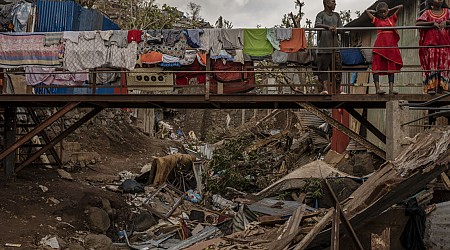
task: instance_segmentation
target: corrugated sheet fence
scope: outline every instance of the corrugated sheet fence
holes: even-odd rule
[[[87,9],[82,7],[74,1],[42,0],[37,0],[36,7],[37,5],[37,20],[35,30],[37,32],[49,32],[72,31],[81,31],[104,30],[119,30],[120,27],[97,10],[91,9]]]
[[[78,26],[77,22],[78,18],[81,8],[81,6],[76,3],[72,1],[60,1],[38,0],[37,3],[37,22],[35,30],[37,32],[52,32],[69,31],[73,31],[77,30]]]

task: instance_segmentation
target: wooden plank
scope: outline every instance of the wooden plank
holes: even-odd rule
[[[330,209],[325,216],[321,218],[321,219],[307,235],[300,241],[294,249],[295,250],[303,250],[307,248],[308,246],[314,239],[325,227],[330,221],[333,217],[334,209]]]
[[[283,217],[278,215],[272,216],[266,215],[262,215],[264,216],[259,216],[257,219],[260,224],[263,225],[271,225],[280,224],[287,221],[287,219]]]
[[[331,244],[331,249],[334,250],[339,250],[339,241],[340,235],[339,237],[340,229],[339,231],[340,217],[340,206],[336,206],[333,213],[332,229]]]
[[[381,235],[373,234],[371,236],[371,250],[390,250],[390,228],[386,228],[382,233]]]
[[[443,183],[447,190],[450,190],[450,180],[448,176],[447,176],[445,172],[443,172],[442,174],[441,172],[441,176],[440,174]]]
[[[339,201],[327,179],[324,180],[324,181],[328,190],[332,197],[332,199],[336,208],[336,209],[340,214],[341,219],[342,217],[343,223],[344,225],[351,237],[355,244],[357,248],[361,250],[364,249],[355,232],[345,213],[344,213],[340,207],[340,205]],[[337,231],[334,232],[339,235],[339,228],[337,228]],[[335,235],[333,239],[340,237]],[[336,249],[340,249],[338,244]]]
[[[285,223],[284,230],[281,234],[279,239],[269,244],[268,249],[279,250],[285,249],[294,239],[298,234],[301,229],[299,226],[304,214],[306,210],[306,205],[300,205],[288,221]]]

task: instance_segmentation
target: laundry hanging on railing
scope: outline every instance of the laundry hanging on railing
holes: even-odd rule
[[[28,66],[61,66],[61,62],[59,56],[59,47],[55,45],[45,47],[44,42],[45,34],[25,33],[4,33],[0,35],[0,66],[4,68],[10,68]]]
[[[140,59],[145,64],[157,64],[162,67],[178,67],[191,64],[195,56],[200,56],[196,53],[201,51],[204,56],[200,63],[206,64],[206,53],[212,59],[222,59],[228,62],[237,62],[243,64],[248,60],[271,60],[275,63],[293,63],[306,65],[313,61],[315,51],[311,49],[306,50],[306,35],[304,29],[278,28],[265,29],[198,29],[176,30],[134,30],[126,31],[122,30],[108,31],[70,31],[61,33],[0,33],[0,67],[9,68],[29,66],[48,67],[63,67],[71,72],[106,67],[133,70]],[[350,65],[367,63],[359,61]]]

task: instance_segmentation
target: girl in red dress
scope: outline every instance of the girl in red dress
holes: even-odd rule
[[[374,82],[376,89],[376,93],[381,95],[385,93],[385,91],[381,90],[379,80],[379,75],[388,75],[389,83],[389,94],[398,94],[393,88],[394,84],[394,73],[399,73],[404,64],[398,46],[398,42],[400,39],[398,32],[394,29],[390,29],[388,30],[377,30],[377,37],[374,45],[373,54],[373,60],[372,67]],[[397,14],[399,10],[403,8],[403,5],[399,5],[391,9],[390,10],[385,2],[379,2],[376,8],[376,11],[372,10],[366,10],[367,15],[371,18],[373,24],[377,27],[395,27],[398,18]],[[394,11],[392,15],[388,17],[389,12]]]
[[[427,70],[427,72],[423,72],[424,82],[424,92],[430,94],[440,93],[449,90],[449,79],[450,75],[448,70],[450,69],[450,47],[432,48],[426,48],[419,48],[419,54],[421,65],[423,70]],[[419,45],[422,46],[450,46],[450,29],[445,29],[450,22],[450,12],[446,3],[442,0],[427,0],[428,9],[416,20],[416,26],[435,26],[435,28],[424,29],[420,29],[420,36]]]

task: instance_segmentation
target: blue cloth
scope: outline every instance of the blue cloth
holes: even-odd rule
[[[350,84],[354,85],[355,83],[356,85],[358,73],[357,72],[353,72],[352,71],[351,76]]]
[[[345,48],[341,50],[342,65],[357,65],[364,64],[365,62],[365,60],[359,48]]]
[[[188,45],[192,48],[199,48],[201,47],[200,36],[204,31],[201,29],[188,29],[183,31],[183,32],[186,36]]]
[[[224,50],[221,50],[219,54],[220,55],[214,56],[210,56],[210,58],[214,60],[221,59],[225,59],[227,61],[234,61],[234,57],[232,56]]]

